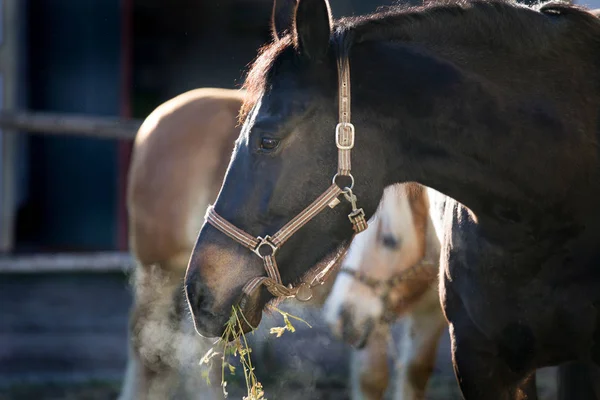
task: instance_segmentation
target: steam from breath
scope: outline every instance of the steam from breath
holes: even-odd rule
[[[143,363],[152,369],[152,377],[146,382],[138,381],[140,365],[131,360],[128,369],[128,383],[149,385],[144,390],[155,398],[199,398],[210,400],[222,398],[221,379],[221,357],[214,357],[209,371],[205,365],[199,365],[201,359],[217,340],[203,338],[195,332],[190,312],[183,294],[183,271],[179,268],[172,268],[162,265],[147,266],[138,266],[134,275],[136,296],[132,342],[137,344],[137,352]],[[259,380],[263,381],[267,398],[305,399],[319,397],[318,381],[329,381],[334,370],[342,386],[347,372],[348,358],[343,346],[329,335],[321,314],[321,307],[335,277],[331,276],[328,284],[318,290],[310,305],[302,305],[294,302],[282,304],[281,308],[314,324],[312,330],[299,322],[294,324],[298,330],[294,333],[286,333],[280,339],[268,334],[270,327],[283,325],[278,312],[267,316],[254,335],[247,335],[252,352],[252,359]],[[241,398],[245,393],[245,386],[237,384],[240,378],[230,377],[226,371],[226,380],[231,381],[227,387],[229,398]],[[123,395],[119,400],[130,400],[134,398]],[[210,387],[205,381],[208,372],[211,383]],[[341,248],[332,258],[340,257]],[[243,375],[240,369],[235,375]],[[123,393],[128,392],[126,383]],[[315,348],[324,349],[315,353]],[[136,393],[131,387],[130,392]]]
[[[215,340],[204,338],[196,334],[189,310],[183,296],[183,272],[179,269],[173,271],[163,266],[154,265],[150,266],[137,266],[134,278],[136,297],[136,302],[133,314],[133,329],[130,339],[135,345],[138,356],[144,365],[148,366],[152,372],[152,379],[140,380],[139,384],[149,384],[146,390],[152,394],[152,398],[169,398],[173,396],[185,398],[192,398],[200,393],[207,399],[217,398],[209,395],[220,392],[220,358],[214,358],[209,371],[212,390],[206,383],[206,366],[200,366],[199,362],[203,355],[212,347]],[[139,375],[137,361],[129,360],[128,375]],[[126,400],[123,395],[121,400]]]

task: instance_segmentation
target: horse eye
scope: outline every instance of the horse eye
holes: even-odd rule
[[[387,248],[393,250],[398,249],[400,245],[400,240],[392,235],[387,234],[383,236],[382,241],[383,245]]]
[[[279,144],[279,140],[271,138],[263,138],[261,141],[260,148],[266,150],[272,150],[276,148]]]

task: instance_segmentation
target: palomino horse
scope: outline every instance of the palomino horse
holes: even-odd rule
[[[215,199],[227,166],[228,160],[239,131],[236,121],[245,92],[235,90],[206,88],[189,91],[162,104],[146,118],[136,137],[130,168],[128,186],[128,207],[131,250],[138,262],[134,277],[134,303],[130,318],[130,352],[128,368],[120,399],[131,400],[182,398],[196,398],[200,392],[203,398],[212,398],[210,389],[204,386],[198,363],[204,352],[210,348],[212,341],[197,337],[182,301],[182,282],[187,262],[202,221],[201,217],[209,203]],[[219,374],[213,381],[220,382]]]
[[[359,348],[366,346],[368,352],[357,350],[352,353],[354,360],[373,363],[371,376],[363,376],[371,382],[365,382],[355,375],[351,378],[352,383],[362,383],[362,387],[353,387],[353,399],[381,399],[386,389],[388,372],[386,354],[390,335],[389,324],[406,315],[406,324],[401,341],[399,367],[394,394],[395,399],[414,400],[423,399],[426,386],[435,364],[437,345],[444,329],[447,325],[440,306],[437,288],[437,278],[440,250],[440,242],[429,214],[429,200],[426,188],[416,184],[393,185],[385,190],[380,205],[367,230],[355,237],[342,263],[342,268],[324,307],[325,318],[336,336]],[[374,354],[381,355],[378,359],[369,358]]]
[[[299,0],[290,31],[263,49],[244,84],[249,91],[244,109],[249,111],[218,197],[201,230],[186,273],[185,292],[198,331],[207,336],[220,336],[233,304],[239,304],[249,322],[244,331],[260,323],[263,307],[275,297],[294,296],[302,301],[311,297],[310,287],[326,278],[328,264],[374,214],[385,187],[400,182],[418,182],[450,196],[444,206],[440,275],[440,298],[449,324],[455,373],[465,400],[536,399],[532,377],[537,368],[578,360],[600,363],[600,207],[600,165],[598,112],[600,105],[600,20],[582,8],[562,3],[543,4],[532,8],[501,0],[430,3],[422,7],[389,9],[372,15],[333,22],[327,0]]]

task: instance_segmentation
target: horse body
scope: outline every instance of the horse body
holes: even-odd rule
[[[507,369],[492,371],[497,375],[515,375],[544,366],[555,365],[574,360],[598,359],[595,343],[598,336],[598,322],[597,307],[599,300],[598,264],[593,259],[583,264],[568,259],[578,257],[570,252],[569,245],[557,246],[546,258],[539,260],[540,253],[531,252],[528,257],[524,256],[530,249],[511,246],[509,251],[487,241],[480,225],[476,223],[471,212],[456,202],[449,206],[447,217],[451,225],[461,227],[447,232],[444,249],[445,261],[442,267],[441,287],[444,293],[443,304],[454,333],[455,340],[462,338],[462,342],[454,345],[462,348],[466,356],[468,348],[484,349],[488,356],[499,360]],[[467,357],[463,364],[477,364]]]
[[[357,127],[352,159],[356,195],[368,219],[374,213],[385,186],[408,181],[421,183],[453,198],[445,207],[441,259],[441,299],[450,329],[455,370],[465,400],[535,399],[533,372],[540,367],[580,359],[599,362],[600,244],[598,237],[600,178],[598,111],[600,107],[600,20],[583,9],[563,4],[547,4],[534,9],[504,1],[472,1],[387,12],[332,23],[327,0],[299,0],[291,33],[278,38],[262,52],[245,83],[254,102],[245,107],[249,114],[214,209],[237,227],[261,236],[275,232],[327,188],[336,169],[337,152],[333,129],[338,120],[338,65],[351,67],[352,119]],[[205,223],[197,241],[186,276],[186,292],[198,331],[208,335],[219,334],[232,304],[238,300],[245,283],[265,273],[259,258]],[[322,212],[294,234],[276,254],[283,283],[291,283],[350,241],[347,205]],[[273,295],[258,289],[244,302],[244,312],[253,325],[260,321],[261,311]],[[222,265],[231,260],[227,277],[219,272]]]
[[[202,219],[190,218],[190,215],[203,215],[206,205],[216,197],[227,165],[222,159],[228,159],[234,142],[239,134],[239,129],[236,125],[236,118],[243,100],[244,92],[236,90],[208,88],[189,91],[165,102],[146,118],[137,135],[131,165],[128,189],[128,207],[131,225],[130,234],[131,245],[137,259],[144,265],[164,262],[182,257],[186,263],[202,223]],[[164,158],[164,154],[172,154],[177,156]],[[166,192],[173,196],[163,196]]]
[[[201,224],[203,212],[217,194],[235,138],[240,134],[235,121],[243,100],[244,92],[235,90],[206,88],[189,91],[162,104],[147,117],[136,136],[128,181],[128,203],[130,246],[138,264],[134,274],[134,303],[130,318],[130,333],[131,347],[127,373],[121,394],[120,400],[164,400],[172,398],[216,398],[204,381],[198,362],[202,356],[212,345],[212,341],[196,337],[193,327],[183,306],[182,280],[189,256]],[[220,372],[214,372],[212,382],[220,381]]]
[[[386,352],[390,338],[390,324],[402,317],[405,324],[398,348],[400,356],[394,390],[394,398],[408,400],[423,399],[427,383],[435,365],[437,344],[446,324],[439,302],[437,282],[440,241],[430,215],[428,190],[413,183],[386,188],[377,212],[370,222],[369,228],[354,238],[343,261],[341,273],[337,277],[331,293],[324,307],[325,317],[335,335],[360,348],[366,346],[370,354],[379,354],[378,364],[372,367],[372,383],[353,388],[353,399],[381,399],[386,389],[388,379],[381,379],[380,375],[388,373]],[[352,351],[354,362],[373,362],[360,349]],[[353,372],[352,382],[362,382]],[[436,211],[437,202],[431,202],[432,212]]]
[[[390,119],[412,103],[404,115],[394,121],[390,131],[403,133],[383,136],[396,144],[400,159],[389,169],[392,181],[410,179],[429,185],[456,199],[447,205],[442,256],[442,303],[450,325],[456,371],[465,399],[492,399],[535,398],[532,374],[536,368],[578,359],[598,359],[594,344],[598,337],[599,271],[600,249],[596,231],[597,207],[591,204],[599,199],[597,106],[599,98],[596,84],[583,88],[589,78],[598,83],[597,64],[586,55],[598,48],[598,26],[579,10],[557,6],[532,16],[530,23],[541,28],[563,23],[561,30],[549,29],[516,43],[505,29],[525,32],[526,9],[513,25],[505,22],[521,10],[505,9],[493,25],[507,37],[490,34],[491,38],[463,38],[457,45],[445,40],[443,49],[427,38],[439,37],[439,32],[425,32],[419,27],[402,27],[418,45],[396,46],[394,59],[377,44],[355,48],[355,79],[371,75],[374,65],[387,65],[386,70],[413,78],[418,70],[434,78],[430,82],[408,78],[397,92],[418,95],[411,97],[388,93],[378,117]],[[493,7],[505,8],[503,4],[476,3],[461,12],[492,13]],[[492,59],[475,46],[488,46],[503,55],[502,65],[492,68]],[[568,44],[579,48],[568,62],[553,61]],[[415,129],[422,117],[432,118],[433,130]],[[566,36],[575,35],[577,31],[589,41],[572,44]],[[460,20],[450,15],[439,15],[438,25],[445,25],[444,18]],[[369,90],[377,90],[377,81],[369,80]],[[358,102],[368,92],[354,94]],[[536,74],[526,74],[527,69],[534,69]],[[507,40],[498,46],[491,42]]]

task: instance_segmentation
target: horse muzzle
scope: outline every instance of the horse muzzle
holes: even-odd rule
[[[369,318],[359,322],[354,318],[354,314],[350,308],[343,308],[340,313],[340,327],[341,339],[348,344],[355,348],[360,349],[365,347],[372,332],[375,326],[375,319]]]

